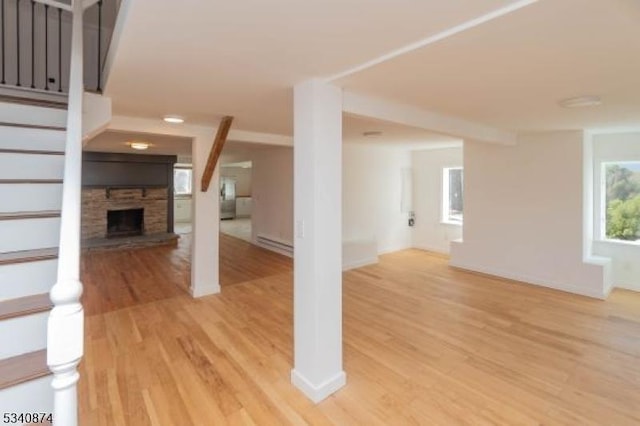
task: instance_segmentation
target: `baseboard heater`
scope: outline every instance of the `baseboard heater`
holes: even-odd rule
[[[287,242],[270,237],[263,235],[258,235],[256,240],[258,245],[263,247],[280,253],[291,257],[293,254],[293,245]]]

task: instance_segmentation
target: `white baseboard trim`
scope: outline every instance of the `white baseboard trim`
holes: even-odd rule
[[[346,373],[342,370],[334,376],[317,385],[313,384],[304,376],[294,369],[291,370],[291,383],[300,390],[313,402],[317,404],[341,388],[346,385]]]
[[[216,284],[191,286],[190,290],[192,297],[197,298],[209,295],[218,294],[221,290],[220,286],[217,282]]]
[[[504,278],[525,283],[536,285],[561,291],[585,296],[605,300],[607,295],[604,291],[599,291],[590,289],[586,289],[547,279],[518,274],[477,265],[464,264],[455,262],[452,258],[449,263],[450,266],[472,272],[478,272],[500,278]]]
[[[620,284],[615,284],[611,287],[615,288],[628,290],[633,291],[640,292],[640,285],[636,283],[637,284],[622,283],[618,283]]]
[[[409,244],[405,244],[401,245],[382,248],[378,250],[378,255],[382,255],[396,252],[409,249],[413,247]]]
[[[293,257],[294,249],[292,242],[262,234],[258,234],[252,242],[255,245],[262,248],[281,254],[291,258]]]
[[[349,261],[347,262],[342,265],[342,270],[345,271],[362,267],[374,264],[377,264],[380,260],[376,257],[369,257],[371,258],[367,258],[358,260]]]
[[[263,244],[257,241],[254,241],[251,243],[259,247],[279,254],[286,256],[290,258],[293,258],[293,252],[287,251],[289,250],[284,250],[276,247],[265,244]]]
[[[421,244],[417,244],[413,246],[413,248],[421,250],[423,250],[440,254],[449,255],[450,255],[450,250],[447,248],[433,246],[429,245]]]

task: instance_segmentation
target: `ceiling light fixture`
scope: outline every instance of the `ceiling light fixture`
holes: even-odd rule
[[[565,108],[574,108],[589,107],[598,106],[602,104],[602,99],[598,96],[581,96],[579,97],[569,98],[559,101],[559,105]]]
[[[177,124],[181,124],[185,121],[183,117],[172,115],[167,115],[163,117],[163,120],[168,123]]]
[[[146,142],[129,142],[128,144],[132,149],[141,150],[145,150],[149,148],[150,144]]]
[[[382,132],[380,131],[366,131],[362,133],[363,136],[368,137],[377,137],[382,135]]]

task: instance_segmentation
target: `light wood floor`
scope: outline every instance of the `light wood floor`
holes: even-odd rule
[[[194,300],[182,292],[152,300],[138,297],[138,303],[95,310],[86,319],[86,356],[81,366],[80,407],[82,425],[222,425],[227,424],[402,425],[409,424],[442,425],[538,425],[640,425],[640,294],[617,290],[604,302],[450,269],[445,258],[414,249],[382,256],[380,264],[349,272],[344,275],[344,355],[348,386],[315,407],[289,384],[292,361],[292,274],[289,260],[230,240],[222,240],[221,249],[250,256],[253,262],[250,268],[221,268],[233,278],[220,295]],[[94,256],[84,259],[84,279],[89,294],[92,286],[107,287],[118,272],[96,275],[100,271],[119,271],[127,277],[122,292],[153,295],[154,287],[186,278],[186,269],[177,266],[167,275],[154,266],[134,276],[127,271],[142,264],[153,264],[163,257],[152,250],[143,250],[107,260]],[[180,250],[165,249],[164,255],[169,266],[181,257]]]

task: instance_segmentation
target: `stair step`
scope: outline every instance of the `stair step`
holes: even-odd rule
[[[0,212],[0,221],[13,220],[32,219],[53,218],[60,217],[61,213],[59,210],[47,210],[45,211],[40,211],[18,212]]]
[[[19,154],[54,155],[62,155],[66,154],[62,151],[44,150],[23,149],[11,148],[0,148],[0,154]]]
[[[16,211],[40,211],[59,210],[62,204],[62,184],[0,184],[0,200],[10,200],[10,202],[4,202],[0,203],[0,212],[9,213]]]
[[[64,152],[66,144],[66,131],[60,128],[48,126],[18,125],[9,125],[0,123],[0,149],[13,150],[36,150]]]
[[[4,102],[30,106],[42,107],[56,109],[66,110],[68,107],[66,102],[59,102],[52,100],[43,100],[31,99],[20,97],[8,96],[4,95],[0,95],[0,102]]]
[[[0,389],[0,413],[45,413],[45,420],[42,425],[51,425],[51,422],[47,422],[49,417],[49,413],[53,413],[54,397],[54,392],[52,386],[53,375],[49,374],[42,377],[36,378],[4,389]],[[24,425],[34,426],[42,423],[31,422],[14,424],[13,426]]]
[[[0,266],[0,300],[5,300],[18,298],[45,293],[49,292],[56,281],[57,277],[57,268],[58,262],[56,258],[35,262],[25,263],[7,264]]]
[[[34,153],[26,155],[23,153],[0,153],[0,179],[62,179],[64,171],[64,161],[65,159],[63,155],[45,155]]]
[[[13,299],[2,301],[0,301],[0,320],[4,320],[46,311],[50,310],[53,306],[48,293],[40,294]]]
[[[46,350],[41,350],[32,352],[1,360],[0,361],[0,389],[4,389],[13,386],[51,374],[46,362]]]
[[[33,220],[27,219],[6,221],[0,220],[0,253],[7,253],[19,251],[32,250],[53,247],[57,247],[60,241],[61,217],[52,217]]]
[[[52,126],[46,125],[28,124],[5,122],[0,121],[0,127],[10,127],[30,129],[50,130],[61,131],[66,131],[66,128],[61,126]]]
[[[0,179],[0,184],[63,184],[63,179]]]
[[[2,117],[0,117],[0,122],[6,125],[10,124],[14,124],[26,126],[32,126],[31,128],[49,129],[52,128],[65,128],[67,123],[67,110],[56,108],[55,105],[32,105],[10,102],[5,99],[0,101],[2,108]]]
[[[50,108],[67,109],[68,101],[68,95],[64,93],[39,89],[29,88],[25,86],[20,87],[4,85],[0,87],[0,102],[24,105],[29,105]]]
[[[58,248],[44,248],[40,249],[26,250],[10,252],[0,253],[0,265],[13,264],[39,261],[43,260],[56,259],[58,256]]]
[[[0,342],[4,342],[0,346],[0,360],[17,356],[22,354],[45,349],[47,346],[47,332],[49,316],[51,311],[44,311],[5,319],[0,321]]]

